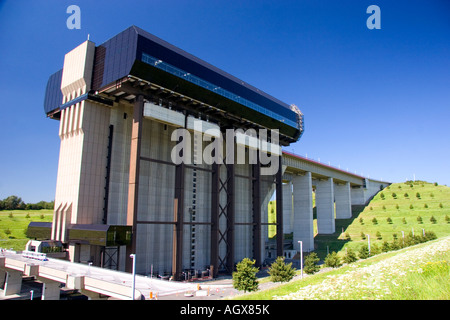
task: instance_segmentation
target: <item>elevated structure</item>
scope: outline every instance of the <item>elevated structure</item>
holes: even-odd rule
[[[276,255],[283,255],[283,229],[292,230],[295,239],[312,238],[312,188],[316,189],[321,232],[331,233],[334,227],[334,202],[337,209],[336,218],[348,216],[351,203],[367,199],[368,179],[308,161],[297,156],[281,152],[281,147],[297,141],[303,133],[303,115],[295,105],[289,105],[133,25],[99,46],[88,40],[65,55],[63,68],[49,77],[43,109],[47,116],[60,121],[59,135],[61,140],[54,215],[50,233],[50,240],[60,241],[68,247],[68,259],[73,262],[89,262],[93,265],[131,271],[131,254],[135,254],[137,273],[171,274],[180,280],[184,273],[210,269],[214,275],[233,272],[235,263],[246,257],[253,258],[259,266],[269,256],[266,247],[269,224],[277,226]],[[276,190],[277,222],[269,223],[267,217],[268,202]],[[110,235],[117,235],[112,242],[108,242]]]
[[[264,258],[264,249],[267,205],[275,184],[281,188],[282,168],[267,176],[260,175],[265,166],[261,161],[261,153],[252,164],[249,159],[254,141],[258,149],[267,138],[238,133],[230,138],[224,132],[228,129],[241,129],[243,133],[276,130],[279,134],[279,144],[268,141],[269,149],[265,154],[280,162],[280,145],[287,145],[298,140],[303,131],[303,116],[297,107],[288,105],[235,77],[136,27],[132,26],[99,46],[90,41],[85,42],[65,55],[64,67],[49,78],[44,105],[47,116],[59,120],[61,145],[51,239],[68,243],[70,261],[92,261],[98,265],[105,260],[105,247],[92,242],[70,241],[70,231],[78,225],[126,225],[131,227],[131,240],[121,261],[126,261],[126,269],[131,270],[130,253],[136,253],[138,273],[149,273],[151,266],[160,273],[169,272],[180,278],[185,271],[212,268],[215,274],[220,271],[231,272],[236,261],[248,256],[254,257],[260,265]],[[196,150],[205,150],[213,138],[208,133],[207,129],[215,129],[224,134],[224,146],[234,146],[236,138],[245,148],[244,162],[237,165],[234,161],[207,163],[198,159]],[[184,152],[185,162],[173,163],[171,154],[180,138],[172,139],[179,127],[201,136]],[[282,254],[282,241],[278,249]]]

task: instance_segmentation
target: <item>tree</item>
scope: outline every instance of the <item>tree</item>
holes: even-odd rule
[[[381,247],[382,252],[388,252],[391,248],[388,242],[385,240],[382,245],[382,249]]]
[[[255,261],[248,258],[244,258],[241,262],[238,263],[236,267],[236,271],[232,273],[233,283],[233,287],[238,290],[242,290],[245,292],[249,291],[254,291],[258,290],[258,283],[257,279],[256,274],[259,270],[258,268],[254,267]]]
[[[346,263],[352,263],[356,261],[357,259],[355,252],[350,248],[348,248],[347,247],[345,256],[343,257],[343,261]]]
[[[324,262],[325,266],[329,267],[336,268],[342,265],[341,261],[339,257],[335,251],[332,251],[334,252],[328,254],[325,259]]]
[[[387,219],[388,224],[392,224],[392,220],[389,216]]]
[[[319,267],[317,264],[319,261],[320,260],[315,252],[311,252],[305,259],[304,264],[304,269],[305,273],[310,274],[312,274],[318,271],[319,271]]]
[[[382,238],[380,231],[377,231],[376,234],[377,239],[379,240],[383,239]]]
[[[419,224],[423,224],[421,223],[423,222],[421,216],[417,216],[417,218],[416,218]]]
[[[375,217],[372,219],[372,223],[375,225],[379,223],[378,222],[376,218]]]
[[[430,217],[430,221],[434,224],[438,221],[436,219],[433,215]]]
[[[363,244],[359,251],[359,258],[361,259],[365,259],[369,257],[369,253],[368,246],[367,244]]]
[[[292,266],[292,262],[288,264],[285,263],[285,258],[283,257],[277,257],[277,258],[272,264],[269,268],[268,272],[270,276],[271,281],[274,282],[287,282],[291,280],[294,276],[295,274],[295,270]]]

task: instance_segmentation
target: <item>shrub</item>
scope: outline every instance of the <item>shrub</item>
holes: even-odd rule
[[[359,220],[360,224],[363,225],[364,223],[364,219],[361,217]]]
[[[378,231],[377,230],[376,235],[377,239],[380,240],[382,239],[381,233]]]
[[[362,233],[360,234],[363,241],[364,240],[366,239],[366,234],[365,236],[364,232],[360,232]]]
[[[342,265],[341,261],[339,257],[336,252],[332,251],[334,252],[328,254],[325,259],[324,262],[325,266],[329,267],[336,268]]]
[[[395,200],[397,198],[397,194],[394,192],[393,191],[392,196]]]
[[[432,215],[430,218],[431,223],[435,224],[437,222],[436,218]]]
[[[428,208],[428,206],[425,202],[424,207],[424,208]]]
[[[448,224],[450,221],[450,219],[448,215],[445,216],[445,220]]]
[[[345,240],[350,241],[351,239],[351,237],[349,233],[347,231],[345,234]]]
[[[443,204],[441,202],[439,205],[439,208],[443,209],[441,208],[443,208]]]
[[[384,204],[382,207],[383,210],[386,210],[386,206]]]
[[[359,250],[358,254],[360,259],[365,259],[369,257],[369,253],[368,246],[367,244],[363,244],[361,248]]]
[[[258,283],[256,275],[259,269],[253,266],[255,264],[255,260],[250,260],[249,258],[245,258],[240,262],[236,265],[236,271],[232,273],[233,283],[233,287],[238,290],[243,290],[244,292],[249,291],[254,291],[258,290]]]
[[[25,218],[29,219],[30,218],[30,214],[28,212],[25,217]]]
[[[381,247],[382,252],[387,252],[391,250],[391,248],[390,244],[386,241],[384,241],[382,245],[382,249]]]
[[[383,192],[380,193],[380,197],[383,201],[385,198],[385,196]]]
[[[348,248],[347,247],[345,256],[343,257],[343,261],[346,263],[352,263],[356,261],[357,259],[355,252],[350,248]]]
[[[433,240],[437,238],[437,237],[433,231],[426,231],[425,233],[425,237],[424,237],[426,241]]]
[[[304,264],[304,269],[305,273],[310,274],[312,274],[316,272],[320,269],[318,265],[317,264],[319,261],[319,259],[316,253],[315,252],[311,252],[305,259]]]
[[[387,220],[388,224],[392,224],[392,220],[389,216],[386,220]]]
[[[285,258],[283,257],[277,257],[277,258],[272,264],[269,268],[268,272],[270,276],[271,281],[274,282],[287,282],[291,280],[294,276],[295,274],[295,270],[292,266],[292,262],[288,264],[285,263]]]
[[[404,196],[406,198],[410,197],[409,196],[408,193],[405,193]]]
[[[418,192],[417,191],[416,196],[419,200],[420,198],[420,193]]]
[[[438,186],[438,183],[436,182],[435,181],[434,186]]]
[[[411,203],[409,207],[411,209],[413,209],[414,207]]]
[[[396,240],[397,238],[397,234],[395,233],[393,233],[393,239]]]
[[[423,222],[421,216],[417,216],[416,220],[417,220],[419,224],[422,224]]]
[[[378,222],[376,218],[375,217],[372,219],[372,223],[375,225],[379,223]]]
[[[398,210],[399,209],[399,205],[397,203],[396,205],[396,209]]]
[[[403,224],[407,224],[406,218],[404,217],[403,216],[402,222]]]

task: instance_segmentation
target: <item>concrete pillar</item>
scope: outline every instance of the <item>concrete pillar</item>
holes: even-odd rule
[[[283,225],[284,233],[287,234],[293,232],[293,205],[292,190],[292,186],[291,182],[282,185],[283,191]]]
[[[365,196],[364,189],[361,185],[361,187],[351,188],[351,204],[354,205],[364,205],[365,203]]]
[[[20,294],[21,290],[22,282],[22,271],[9,270],[6,272],[6,276],[4,288],[4,293],[3,291],[4,296],[7,296],[15,294]]]
[[[0,268],[0,289],[4,290],[3,289],[5,284],[6,271],[5,270]]]
[[[302,241],[303,251],[309,252],[314,250],[314,241],[313,218],[312,188],[311,172],[307,172],[302,176],[295,176],[292,181],[293,185],[293,200],[294,214],[293,237],[293,241],[294,249],[299,249],[298,241]]]
[[[325,180],[318,180],[316,187],[316,198],[317,218],[318,234],[333,234],[335,231],[335,220],[334,197],[334,189],[333,178],[329,178]]]
[[[60,283],[55,281],[40,278],[43,282],[42,292],[42,296],[41,299],[44,300],[59,300],[60,298]]]
[[[348,219],[352,217],[351,202],[350,182],[346,182],[345,184],[334,184],[334,188],[336,207],[336,219]]]

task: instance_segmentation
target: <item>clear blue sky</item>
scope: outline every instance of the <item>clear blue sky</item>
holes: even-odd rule
[[[231,1],[158,1],[80,1],[50,0],[34,1],[0,0],[0,200],[14,193],[27,202],[54,200],[59,152],[58,122],[46,118],[43,109],[45,88],[49,75],[62,68],[64,54],[86,40],[88,35],[98,45],[131,25],[136,25],[265,91],[288,104],[296,103],[305,115],[306,131],[300,140],[286,149],[367,176],[397,182],[414,178],[450,185],[450,0],[398,1],[364,0],[346,1]],[[70,30],[66,27],[67,7],[73,3],[81,8],[81,30]],[[381,30],[370,30],[366,27],[367,7],[373,3],[381,8]]]

